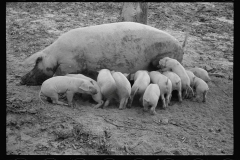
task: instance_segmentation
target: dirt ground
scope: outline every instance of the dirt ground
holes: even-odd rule
[[[136,101],[131,109],[119,110],[117,102],[104,109],[92,109],[96,102],[81,99],[75,96],[77,107],[73,109],[65,106],[55,105],[48,103],[42,104],[38,98],[39,86],[19,86],[20,77],[32,69],[21,66],[21,62],[27,57],[43,49],[55,41],[61,34],[74,28],[114,22],[117,22],[121,7],[121,3],[43,3],[26,3],[6,3],[6,36],[7,78],[6,139],[7,155],[27,154],[34,155],[127,155],[233,155],[233,149],[233,32],[233,3],[149,3],[148,18],[148,25],[164,30],[177,38],[182,44],[186,31],[189,35],[185,51],[183,64],[187,69],[196,66],[202,67],[209,71],[212,80],[209,84],[210,90],[208,94],[206,103],[199,103],[185,98],[181,104],[173,99],[174,104],[163,110],[160,102],[156,109],[157,115],[152,116],[149,112],[143,112],[143,107]]]

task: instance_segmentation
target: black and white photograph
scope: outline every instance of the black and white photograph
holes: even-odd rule
[[[142,2],[6,2],[6,155],[148,155],[158,157],[162,155],[170,156],[183,155],[234,155],[233,94],[233,50],[234,28],[234,2]]]

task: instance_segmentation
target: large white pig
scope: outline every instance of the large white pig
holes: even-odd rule
[[[151,26],[133,22],[120,22],[116,23],[111,23],[73,29],[63,34],[53,43],[44,49],[32,55],[25,60],[22,64],[35,64],[33,69],[21,78],[21,84],[32,85],[40,85],[45,80],[55,75],[58,76],[65,75],[69,73],[75,74],[80,73],[95,79],[89,75],[83,74],[92,71],[98,71],[104,68],[106,68],[124,73],[134,73],[139,70],[147,70],[149,71],[156,70],[160,59],[167,56],[174,58],[181,62],[184,54],[183,49],[186,41],[186,37],[182,46],[174,37],[167,33]],[[84,68],[84,63],[86,63],[87,68]]]

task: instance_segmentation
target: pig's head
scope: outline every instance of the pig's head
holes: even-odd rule
[[[97,89],[94,87],[94,85],[93,81],[86,81],[80,85],[79,88],[79,93],[84,93],[92,95],[94,95],[98,93]]]
[[[25,75],[21,77],[21,81],[20,84],[25,85],[40,85],[47,79],[53,76],[58,66],[56,59],[50,55],[48,55],[42,52],[38,52],[26,59],[23,64],[26,65],[26,64],[30,64],[35,62],[35,65],[33,69]]]
[[[159,65],[157,67],[161,69],[165,67],[166,67],[166,62],[171,58],[167,57],[165,57],[159,60]]]

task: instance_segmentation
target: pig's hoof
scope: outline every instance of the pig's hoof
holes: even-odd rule
[[[156,115],[157,114],[156,111],[152,111],[151,114],[152,115]]]
[[[131,108],[131,105],[129,104],[126,105],[127,108]]]
[[[70,108],[75,108],[75,104],[69,104],[68,106],[72,107]]]
[[[92,108],[97,109],[99,108],[99,106],[95,106]]]

